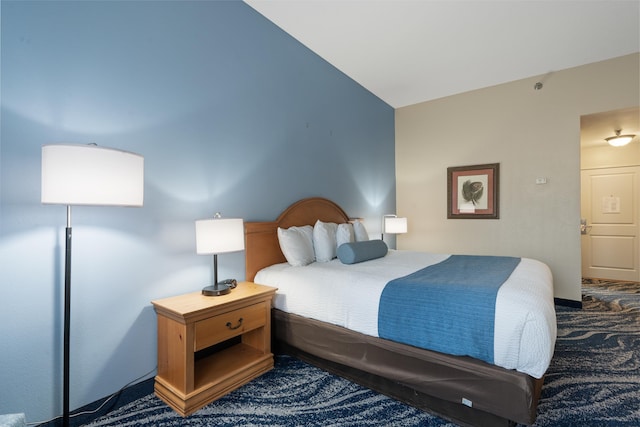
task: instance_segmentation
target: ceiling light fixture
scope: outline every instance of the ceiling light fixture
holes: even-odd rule
[[[625,145],[629,143],[635,136],[634,134],[621,135],[621,129],[617,129],[616,131],[615,129],[616,136],[605,138],[606,141],[612,146],[616,147],[620,147]]]

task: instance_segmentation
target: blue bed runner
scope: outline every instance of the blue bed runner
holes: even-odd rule
[[[467,355],[493,364],[494,358],[494,337],[495,307],[497,292],[519,263],[521,258],[507,257],[452,255],[441,263],[435,264],[398,279],[391,280],[383,290],[379,305],[378,332],[380,337],[398,342],[453,355]]]

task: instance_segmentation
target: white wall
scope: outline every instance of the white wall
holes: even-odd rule
[[[510,255],[535,258],[547,263],[553,271],[556,297],[576,301],[581,300],[580,281],[580,115],[640,105],[639,70],[639,54],[634,54],[551,73],[402,108],[396,110],[396,152],[397,214],[409,217],[409,233],[398,237],[398,248],[451,253]],[[447,219],[447,167],[479,164],[500,162],[500,220],[475,220]],[[535,185],[535,177],[546,177],[547,185]],[[543,90],[534,90],[534,83],[543,82]]]

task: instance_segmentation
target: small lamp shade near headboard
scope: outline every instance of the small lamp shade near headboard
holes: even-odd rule
[[[407,233],[408,228],[407,225],[407,217],[385,216],[384,219],[384,225],[383,234],[400,234]]]

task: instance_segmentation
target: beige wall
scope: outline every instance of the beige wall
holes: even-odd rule
[[[640,165],[640,142],[636,141],[639,138],[635,138],[634,141],[623,147],[612,147],[607,145],[585,148],[581,149],[581,169],[607,168],[616,167],[636,166]]]
[[[409,233],[397,237],[398,248],[453,253],[508,255],[536,258],[548,264],[554,276],[556,297],[577,301],[581,300],[580,281],[580,115],[636,106],[640,104],[639,54],[626,56],[410,106],[396,110],[396,152],[397,214],[409,218]],[[500,220],[448,220],[446,204],[447,167],[479,164],[500,162]],[[547,184],[535,185],[536,177],[546,177]],[[545,84],[542,90],[534,90],[534,84],[540,80]]]

